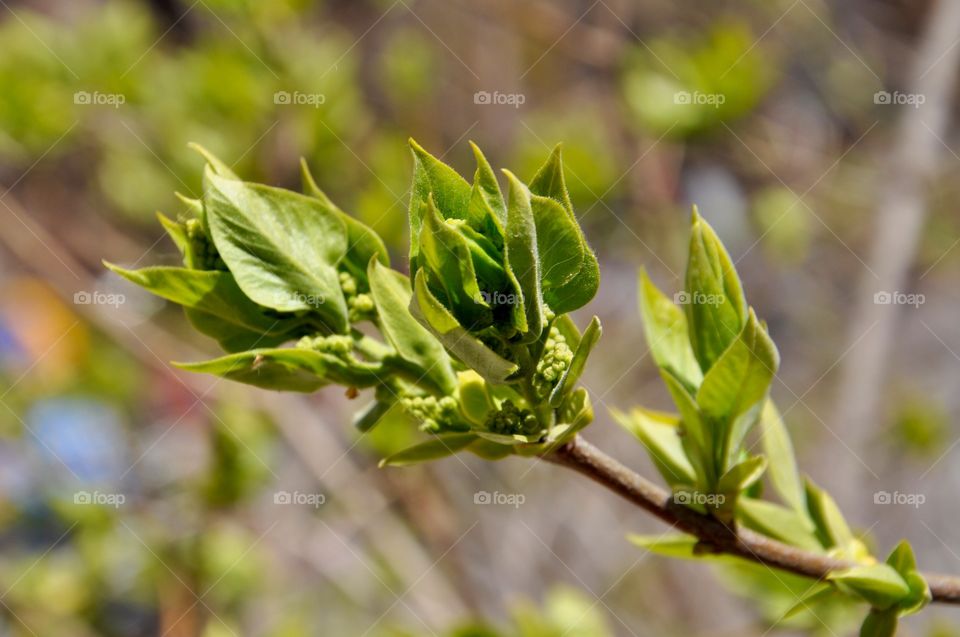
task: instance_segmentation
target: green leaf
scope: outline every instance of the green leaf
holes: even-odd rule
[[[599,264],[593,252],[584,238],[582,242],[583,256],[582,265],[576,276],[566,284],[558,288],[552,288],[545,297],[548,301],[550,308],[557,314],[571,312],[584,306],[592,300],[598,290],[600,282]]]
[[[432,194],[435,205],[444,219],[467,219],[472,190],[470,185],[454,170],[430,154],[411,138],[409,142],[414,160],[414,175],[409,210],[410,234],[410,248],[411,276],[415,276],[415,269],[419,252],[419,240],[424,206]]]
[[[740,333],[705,375],[696,396],[697,402],[704,414],[718,421],[729,421],[750,409],[765,399],[779,364],[779,355],[773,343],[751,310],[747,321]]]
[[[519,434],[512,434],[510,435],[493,433],[485,430],[473,430],[470,432],[484,439],[498,444],[510,446],[535,444],[540,442],[542,436],[531,436]]]
[[[827,493],[819,488],[811,481],[807,479],[806,488],[806,497],[809,514],[816,528],[818,537],[825,548],[847,548],[856,540],[841,512],[832,497]]]
[[[544,265],[543,269],[551,273],[550,283],[544,285],[543,295],[546,303],[557,314],[567,313],[586,305],[596,294],[600,282],[599,265],[580,228],[574,212],[564,180],[561,148],[558,144],[530,183],[530,191],[534,196],[545,197],[557,202],[566,213],[567,221],[563,222],[556,218],[555,209],[545,205],[539,216],[549,217],[557,228],[551,233],[563,238],[563,249],[554,253],[560,246],[559,239],[540,241],[540,250]],[[574,276],[567,276],[567,272],[573,268],[578,253],[581,256]],[[569,244],[573,236],[580,245],[578,251]],[[566,279],[565,283],[557,283],[558,279]],[[558,261],[563,267],[554,264]],[[538,234],[540,229],[538,221]]]
[[[466,450],[485,460],[494,461],[502,459],[513,454],[514,450],[512,446],[503,445],[481,438],[479,438],[469,445]]]
[[[414,295],[410,309],[413,316],[432,332],[448,350],[467,366],[476,371],[490,382],[501,383],[518,370],[517,365],[503,358],[478,340],[465,329],[433,295],[427,286],[423,272],[419,271],[414,279]]]
[[[588,326],[575,350],[570,363],[551,393],[548,403],[554,408],[559,407],[566,396],[576,385],[584,370],[590,353],[602,334],[602,329],[598,317],[594,316]]]
[[[340,289],[337,265],[346,253],[347,234],[344,222],[314,198],[284,190],[220,177],[208,169],[205,175],[204,203],[214,243],[246,296],[260,305],[283,311],[311,310],[317,314],[335,331],[344,333],[348,325],[346,302]]]
[[[684,451],[679,434],[680,419],[676,415],[639,408],[633,408],[629,414],[615,410],[610,411],[614,420],[639,439],[647,451],[662,477],[671,487],[695,485],[697,481],[695,471]]]
[[[431,198],[427,204],[420,235],[420,265],[428,270],[443,289],[452,312],[467,323],[469,328],[479,327],[492,321],[489,307],[482,294],[479,286],[472,256],[466,240],[459,232],[441,218]]]
[[[583,240],[580,229],[575,220],[571,218],[557,201],[548,197],[531,195],[530,202],[536,229],[537,248],[540,261],[541,284],[545,301],[550,305],[553,291],[561,289],[575,278],[582,268],[584,256]]]
[[[694,353],[703,371],[707,371],[737,337],[747,319],[747,308],[740,281],[729,255],[711,227],[702,219],[694,207],[688,262],[686,274],[686,287],[684,307],[688,322],[690,339]]]
[[[803,549],[818,552],[822,551],[822,547],[814,532],[813,526],[808,518],[795,510],[771,502],[750,498],[740,498],[737,502],[737,513],[743,525],[775,539]]]
[[[732,467],[720,477],[717,489],[719,493],[736,495],[747,489],[760,479],[767,466],[767,458],[759,455],[750,457]]]
[[[800,597],[795,604],[788,609],[783,615],[782,619],[789,619],[801,611],[810,609],[822,601],[839,594],[833,585],[821,582],[809,588],[805,594]]]
[[[198,332],[216,340],[222,349],[227,352],[239,352],[259,348],[269,348],[276,347],[294,339],[315,332],[316,328],[308,323],[299,323],[299,319],[287,319],[277,325],[290,323],[290,331],[272,334],[251,330],[216,315],[189,308],[184,308],[184,312],[189,322]]]
[[[506,204],[501,191],[494,171],[478,146],[470,141],[477,165],[471,193],[470,206],[471,210],[470,217],[474,219],[481,219],[486,215],[491,215],[501,240],[507,217]]]
[[[127,270],[105,261],[104,265],[111,270],[156,295],[190,309],[214,316],[227,324],[261,336],[267,335],[282,336],[303,325],[305,321],[293,317],[277,318],[265,315],[263,309],[248,299],[237,285],[231,273],[220,271],[205,271],[163,266],[148,267],[137,270]]]
[[[529,191],[511,172],[503,170],[509,181],[509,193],[504,255],[508,277],[515,290],[519,293],[520,299],[513,307],[514,323],[523,335],[522,342],[535,342],[541,334],[543,321],[542,290],[540,284],[540,267],[537,249],[536,224],[533,218]]]
[[[720,469],[726,468],[729,461],[734,458],[749,430],[756,422],[779,363],[779,354],[766,332],[758,322],[754,313],[750,310],[749,319],[738,337],[706,373],[696,396],[697,403],[706,420],[716,428],[714,452]]]
[[[191,142],[188,147],[200,154],[211,167],[216,174],[222,177],[235,180],[241,179],[232,170],[229,166],[204,147],[198,144]]]
[[[773,488],[783,501],[796,511],[806,516],[806,499],[803,483],[800,477],[792,444],[789,434],[778,410],[772,400],[768,399],[765,404],[760,416],[761,430],[761,441],[764,452],[769,460],[768,474]]]
[[[918,612],[931,601],[932,597],[928,584],[918,570],[914,553],[908,541],[902,540],[895,548],[887,558],[886,563],[896,570],[906,582],[910,590],[910,594],[897,605],[901,615],[908,615]]]
[[[396,403],[392,401],[385,401],[377,399],[373,401],[365,408],[355,415],[353,423],[355,428],[361,433],[365,433],[373,429],[380,421],[391,409]]]
[[[683,434],[681,440],[688,457],[695,468],[698,477],[704,486],[711,486],[719,476],[715,464],[713,456],[713,434],[705,422],[695,401],[685,386],[669,369],[661,368],[661,375],[680,413]]]
[[[859,632],[859,637],[893,637],[896,635],[898,622],[898,613],[894,610],[885,610],[871,609],[864,621]]]
[[[469,446],[479,438],[474,434],[460,433],[437,436],[426,441],[391,455],[381,460],[378,466],[404,466],[438,459],[453,455]]]
[[[505,258],[510,273],[513,278],[522,297],[522,310],[524,314],[523,342],[534,342],[540,337],[543,326],[542,294],[540,284],[540,265],[537,250],[536,228],[530,201],[530,194],[526,187],[509,171],[504,171],[509,181],[509,191],[505,246]]]
[[[442,394],[452,394],[457,386],[457,380],[449,357],[440,342],[411,315],[409,308],[413,296],[409,280],[406,276],[380,263],[374,257],[369,263],[368,277],[374,302],[378,309],[379,323],[382,333],[402,358],[422,370],[423,377],[439,389]]]
[[[841,571],[830,573],[827,579],[867,601],[875,608],[882,609],[890,608],[909,595],[910,590],[907,584],[894,568],[887,564],[879,563],[868,565],[858,566]]]
[[[344,261],[353,276],[362,281],[366,281],[367,267],[371,259],[375,257],[385,265],[390,266],[390,259],[388,251],[382,239],[373,229],[343,211],[319,188],[310,172],[305,159],[301,158],[301,176],[304,192],[320,201],[323,206],[342,220],[346,226],[347,236],[347,248]]]
[[[571,217],[573,216],[573,209],[564,179],[562,157],[562,146],[558,143],[552,151],[546,162],[544,163],[530,182],[530,190],[533,194],[551,198],[561,204]]]
[[[655,286],[649,278],[645,269],[641,269],[639,280],[639,302],[645,337],[652,356],[658,367],[667,368],[692,391],[696,391],[702,381],[703,375],[690,344],[686,318],[682,310]]]
[[[311,392],[330,382],[359,387],[370,386],[378,382],[377,376],[372,369],[354,369],[347,366],[343,361],[328,355],[304,349],[284,348],[280,349],[260,349],[232,354],[208,361],[189,363],[172,363],[179,368],[191,372],[206,373],[267,389],[304,392]]]
[[[667,557],[682,559],[696,559],[702,556],[695,554],[695,548],[699,541],[696,537],[684,534],[675,534],[647,535],[631,534],[627,536],[629,542],[651,553]]]
[[[186,254],[189,244],[189,240],[187,236],[185,227],[181,224],[171,219],[160,212],[157,212],[156,215],[159,221],[182,255]]]

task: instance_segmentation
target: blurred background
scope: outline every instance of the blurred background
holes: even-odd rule
[[[178,260],[154,215],[186,212],[174,193],[198,195],[202,162],[186,143],[206,145],[248,179],[297,189],[299,158],[305,157],[330,197],[382,233],[399,263],[405,263],[410,136],[468,175],[473,169],[468,140],[477,140],[493,163],[529,179],[556,142],[563,142],[572,201],[602,264],[603,286],[588,312],[599,314],[606,331],[586,376],[598,417],[585,436],[642,473],[654,475],[640,446],[611,422],[608,407],[669,405],[637,324],[636,275],[641,264],[666,291],[681,289],[691,202],[715,226],[737,263],[752,305],[767,320],[784,362],[773,392],[795,438],[801,467],[835,495],[850,520],[884,555],[901,536],[911,538],[923,568],[959,573],[960,383],[960,234],[956,82],[960,60],[960,1],[885,1],[448,0],[0,0],[0,636],[438,636],[564,637],[852,634],[862,608],[783,618],[799,583],[758,570],[720,571],[645,555],[625,540],[627,532],[659,533],[668,529],[579,476],[540,462],[455,457],[422,467],[379,470],[376,461],[417,434],[400,414],[363,437],[348,425],[356,404],[333,388],[308,397],[274,394],[173,370],[167,361],[210,358],[216,346],[191,330],[180,312],[104,273],[101,258],[132,267]],[[903,623],[902,635],[960,635],[960,611],[936,607]]]

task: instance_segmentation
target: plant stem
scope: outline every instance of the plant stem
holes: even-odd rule
[[[698,538],[704,551],[733,555],[777,569],[820,580],[824,580],[829,573],[855,566],[853,562],[799,549],[774,540],[748,529],[734,529],[707,515],[699,513],[673,500],[669,493],[637,474],[580,437],[576,437],[552,453],[542,456],[545,460],[574,470],[590,478],[679,530]],[[923,574],[930,587],[934,602],[960,604],[960,578],[937,574]]]

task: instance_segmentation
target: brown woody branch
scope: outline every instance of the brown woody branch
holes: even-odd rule
[[[792,547],[745,528],[732,529],[716,519],[675,502],[668,492],[632,471],[585,440],[578,436],[553,453],[543,456],[545,460],[574,470],[590,478],[681,531],[698,538],[703,551],[733,555],[777,569],[820,580],[824,580],[829,573],[855,566],[852,562]],[[943,603],[960,604],[960,578],[945,575],[925,573],[934,601]]]

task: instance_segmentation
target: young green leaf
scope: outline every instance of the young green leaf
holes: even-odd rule
[[[518,366],[500,356],[470,334],[436,298],[427,286],[424,273],[420,270],[414,279],[414,294],[410,308],[412,315],[433,333],[449,351],[470,368],[475,370],[490,382],[498,383],[503,382],[517,370]]]
[[[918,570],[914,554],[909,542],[902,540],[895,548],[885,562],[897,571],[907,584],[911,593],[897,605],[901,615],[908,615],[918,612],[931,601],[931,593],[927,582]]]
[[[453,455],[469,446],[478,439],[477,435],[466,433],[436,436],[426,441],[391,455],[381,460],[378,466],[404,466],[438,459]]]
[[[552,391],[549,398],[549,405],[555,408],[560,406],[564,399],[576,385],[584,370],[590,353],[602,334],[602,329],[598,317],[594,316],[584,333],[574,352],[573,357],[568,366]]]
[[[735,496],[751,486],[760,479],[767,466],[767,458],[758,455],[749,458],[737,464],[724,473],[718,481],[717,492]]]
[[[343,334],[348,326],[347,307],[340,286],[337,265],[347,251],[347,234],[344,222],[315,199],[289,191],[220,177],[208,168],[205,174],[204,204],[214,243],[245,295],[258,304],[282,311],[310,310],[321,316],[331,329]]]
[[[231,320],[199,310],[185,307],[184,312],[190,324],[200,333],[216,340],[222,349],[229,353],[239,352],[259,348],[273,348],[316,331],[316,327],[296,318],[288,318],[276,323],[276,328],[289,325],[289,331],[270,333],[246,328]]]
[[[185,228],[182,224],[175,221],[166,216],[161,212],[156,213],[157,218],[182,255],[185,255],[188,249],[189,241]]]
[[[361,433],[365,433],[373,429],[390,410],[396,403],[392,401],[383,401],[378,399],[373,401],[362,410],[355,415],[353,423],[355,428]]]
[[[507,216],[506,204],[494,171],[478,146],[472,142],[470,142],[476,161],[477,167],[472,188],[470,203],[470,217],[474,219],[481,219],[486,215],[490,215],[501,239]]]
[[[565,214],[563,219],[558,218],[557,207],[539,203],[542,210],[535,209],[538,219],[538,234],[542,223],[545,227],[543,232],[556,237],[540,241],[541,259],[546,255],[552,258],[554,262],[544,264],[544,270],[549,272],[549,277],[545,276],[544,299],[553,311],[559,314],[572,311],[584,305],[593,298],[599,285],[599,267],[595,256],[586,241],[575,216],[563,176],[561,148],[558,144],[530,183],[530,192],[534,195],[533,200],[539,202],[541,197],[557,203]],[[546,226],[548,221],[553,228]],[[574,247],[573,241],[580,245]]]
[[[403,359],[423,370],[423,376],[443,394],[452,394],[457,386],[457,380],[449,357],[440,342],[411,315],[409,308],[413,296],[409,280],[406,276],[380,263],[374,257],[369,264],[368,276],[372,295],[379,312],[380,326],[385,337]]]
[[[697,402],[704,414],[719,422],[728,422],[765,400],[771,383],[779,364],[779,355],[772,341],[751,310],[747,322],[736,338],[716,361],[705,375],[696,396]]]
[[[898,614],[895,609],[885,610],[871,609],[864,621],[859,632],[859,637],[893,637],[896,635],[898,622]]]
[[[360,388],[378,386],[383,376],[382,366],[373,363],[347,362],[333,355],[306,349],[291,347],[287,348],[265,348],[230,354],[212,360],[195,363],[172,363],[181,369],[191,372],[201,372],[263,388],[296,391],[312,391],[321,385],[330,383]],[[321,383],[310,389],[300,389],[313,385],[302,380],[310,373]]]
[[[239,180],[239,178],[228,165],[204,147],[196,143],[190,142],[187,146],[202,156],[211,167],[216,174],[222,177],[235,180]]]
[[[681,440],[688,457],[695,468],[699,483],[706,486],[712,486],[719,477],[715,464],[713,450],[713,433],[701,414],[695,400],[682,382],[668,368],[660,368],[661,375],[680,414],[683,434]]]
[[[806,482],[806,497],[809,514],[816,528],[818,537],[825,548],[845,548],[851,545],[856,540],[841,512],[832,497],[809,480]]]
[[[410,234],[410,248],[411,276],[415,275],[415,269],[419,252],[419,240],[422,220],[423,206],[432,195],[435,204],[444,219],[467,219],[472,190],[470,185],[454,170],[430,154],[411,138],[409,142],[414,160],[414,175],[409,210]]]
[[[521,293],[526,327],[522,342],[534,342],[539,338],[543,325],[542,292],[540,282],[540,263],[537,248],[536,227],[531,206],[529,190],[512,173],[504,170],[509,182],[509,192],[505,247],[505,259]]]
[[[557,144],[546,161],[540,168],[530,183],[530,190],[533,194],[551,198],[563,206],[564,210],[572,217],[574,212],[564,180],[561,145]]]
[[[744,526],[791,545],[807,550],[821,552],[822,547],[815,534],[810,520],[804,515],[792,509],[774,503],[752,498],[743,497],[738,500],[737,505],[738,518]]]
[[[733,557],[729,555],[702,552],[698,549],[699,541],[696,537],[684,534],[643,535],[631,534],[627,536],[629,542],[651,553],[662,556],[679,559],[698,560],[706,560],[733,563],[743,562],[740,558]]]
[[[582,267],[584,254],[581,232],[575,221],[565,212],[560,203],[548,197],[531,195],[530,202],[536,229],[537,246],[541,271],[541,282],[544,298],[550,306],[552,291],[561,289],[576,277]]]
[[[481,293],[473,260],[468,244],[464,237],[440,217],[431,197],[428,201],[420,233],[420,265],[431,273],[433,281],[437,281],[442,287],[453,313],[467,323],[469,327],[481,326],[492,321],[488,304]]]
[[[329,354],[298,348],[264,348],[230,354],[213,360],[189,363],[172,363],[179,368],[191,372],[206,373],[267,389],[311,392],[325,384],[332,383],[361,388],[380,384],[382,371],[379,365],[354,362],[350,363]]]
[[[676,415],[639,408],[633,408],[629,414],[615,410],[610,411],[614,420],[639,439],[649,454],[660,474],[671,487],[692,486],[697,483],[695,471],[684,451],[679,434],[680,420]]]
[[[655,286],[647,275],[646,270],[641,268],[639,280],[639,302],[645,337],[652,356],[658,367],[668,368],[691,391],[695,392],[700,385],[703,375],[690,344],[686,318],[682,310]]]
[[[105,261],[107,268],[156,295],[193,310],[214,316],[228,324],[255,334],[281,336],[304,324],[304,320],[293,317],[279,318],[266,315],[261,307],[249,300],[238,287],[231,273],[220,271],[205,271],[163,266],[148,267],[137,270],[127,270]]]
[[[892,607],[909,595],[910,590],[907,584],[894,568],[884,563],[879,563],[868,565],[858,566],[842,571],[830,573],[827,578],[845,590],[849,590],[869,603],[875,608],[883,610]]]
[[[773,488],[783,501],[796,511],[806,517],[806,499],[803,483],[800,477],[792,444],[789,434],[778,410],[772,400],[768,399],[763,408],[760,418],[761,431],[760,436],[764,452],[770,461],[768,474]]]
[[[319,200],[324,207],[338,216],[345,223],[347,234],[347,249],[344,261],[353,276],[365,281],[367,266],[371,259],[375,257],[386,266],[390,266],[390,257],[384,242],[376,232],[368,226],[341,210],[318,186],[309,170],[305,159],[301,158],[301,177],[305,193]]]
[[[694,353],[703,371],[707,371],[737,337],[747,319],[747,307],[740,281],[729,255],[713,230],[694,208],[686,278],[686,287],[684,308],[687,316],[690,338]]]

